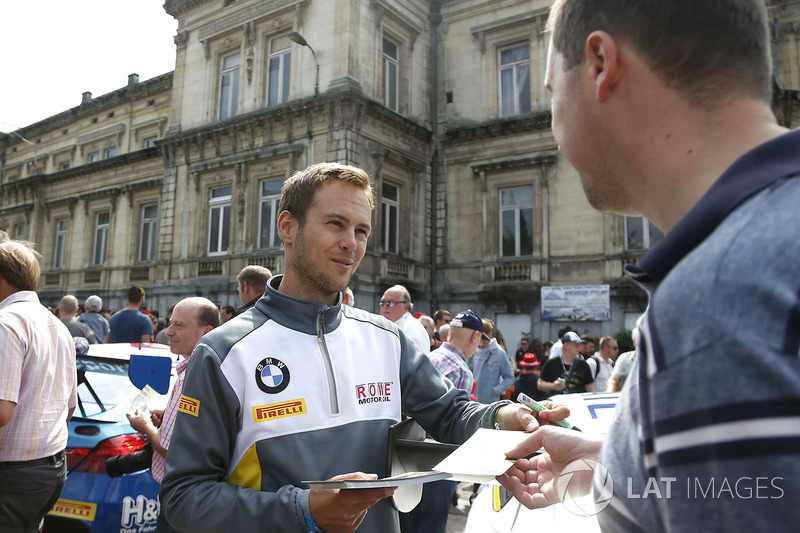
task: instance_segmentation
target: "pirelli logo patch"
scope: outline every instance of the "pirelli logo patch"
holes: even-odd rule
[[[76,518],[88,521],[94,521],[97,508],[97,504],[86,502],[63,499],[59,499],[48,514],[52,516],[56,516],[70,518]]]
[[[255,423],[293,416],[306,414],[308,413],[304,399],[298,399],[289,401],[262,406],[252,407],[253,415]]]
[[[178,411],[197,417],[199,413],[200,402],[197,400],[182,394],[179,404]]]

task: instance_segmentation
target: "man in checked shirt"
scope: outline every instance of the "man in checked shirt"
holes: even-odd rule
[[[154,479],[160,483],[163,478],[165,459],[179,405],[185,372],[194,347],[203,335],[219,325],[219,310],[210,300],[200,297],[192,297],[182,300],[174,307],[166,333],[172,353],[184,356],[175,369],[178,376],[166,407],[164,411],[153,410],[149,418],[143,413],[128,416],[132,427],[147,436],[153,446],[154,451],[151,470]],[[168,525],[162,511],[158,517],[157,531],[160,533],[176,531]]]

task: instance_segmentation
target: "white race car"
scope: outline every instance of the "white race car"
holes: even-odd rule
[[[595,502],[592,494],[540,509],[528,509],[521,504],[504,488],[496,484],[483,484],[473,501],[469,513],[464,533],[518,533],[536,531],[578,531],[582,533],[599,532],[599,527],[595,514]],[[571,414],[567,420],[586,433],[605,435],[611,424],[620,393],[585,393],[553,396],[550,401],[568,406]]]

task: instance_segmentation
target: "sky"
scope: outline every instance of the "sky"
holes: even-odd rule
[[[126,86],[129,74],[138,73],[140,82],[174,70],[175,60],[175,45],[173,39],[177,29],[177,21],[163,10],[164,0],[0,0],[0,132],[9,132],[29,125],[79,105],[83,92],[89,91],[95,98]]]

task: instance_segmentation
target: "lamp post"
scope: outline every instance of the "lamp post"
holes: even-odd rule
[[[314,87],[315,91],[314,97],[318,96],[319,84],[319,65],[315,53],[313,49],[302,35],[295,31],[293,31],[288,34],[289,39],[294,42],[302,46],[305,46],[309,48],[312,54],[312,56],[315,62],[315,83]]]

